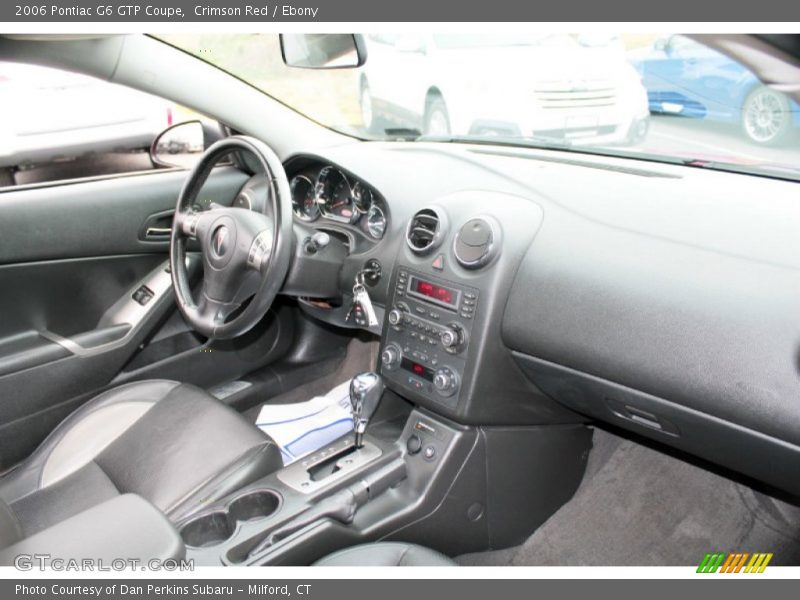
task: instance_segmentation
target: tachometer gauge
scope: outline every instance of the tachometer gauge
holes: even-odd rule
[[[386,217],[382,209],[378,205],[374,204],[369,209],[367,216],[367,230],[372,237],[376,239],[381,239],[386,231],[387,223]]]
[[[331,219],[347,223],[352,223],[358,215],[353,199],[350,186],[344,174],[334,167],[328,166],[321,170],[317,180],[316,189],[316,198],[322,215]]]
[[[293,211],[298,218],[305,221],[312,221],[318,218],[320,213],[317,203],[317,197],[315,187],[311,180],[304,176],[298,175],[293,178],[290,183]]]
[[[357,182],[354,186],[352,192],[355,208],[361,213],[367,213],[372,205],[372,193],[369,187],[361,182]]]

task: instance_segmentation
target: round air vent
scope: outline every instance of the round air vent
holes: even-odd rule
[[[456,235],[453,244],[453,252],[460,265],[469,269],[476,269],[484,266],[489,263],[496,254],[499,244],[499,227],[492,221],[484,217],[476,217],[466,222]]]
[[[431,251],[440,245],[445,231],[445,217],[441,212],[433,208],[425,208],[414,214],[409,223],[406,234],[406,241],[410,249],[417,254],[424,254]]]

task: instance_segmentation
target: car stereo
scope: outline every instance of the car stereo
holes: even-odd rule
[[[400,267],[396,273],[383,334],[380,371],[386,380],[400,386],[412,399],[421,397],[451,406],[457,405],[465,368],[472,324],[478,305],[478,291],[471,287],[419,273]]]
[[[407,292],[408,296],[414,297],[448,308],[458,311],[461,292],[457,289],[437,284],[422,278],[415,275],[411,275],[408,280],[408,285]]]

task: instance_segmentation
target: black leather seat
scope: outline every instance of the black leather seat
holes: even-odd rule
[[[440,553],[428,548],[413,544],[394,542],[379,542],[351,547],[332,554],[316,562],[314,566],[454,566],[458,565],[453,560]]]
[[[199,388],[167,380],[151,380],[124,385],[105,392],[85,404],[61,423],[28,459],[0,479],[0,547],[9,545],[119,494],[133,493],[144,497],[174,521],[208,503],[282,467],[280,451],[271,439],[243,417]]]

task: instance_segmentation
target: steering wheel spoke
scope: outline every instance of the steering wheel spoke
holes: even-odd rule
[[[272,249],[273,237],[272,229],[264,229],[255,235],[249,249],[247,261],[247,267],[255,271],[261,272],[262,268],[269,263]]]
[[[228,317],[242,305],[234,301],[226,302],[209,297],[204,291],[201,295],[197,305],[197,313],[202,323],[212,331],[223,325]]]

